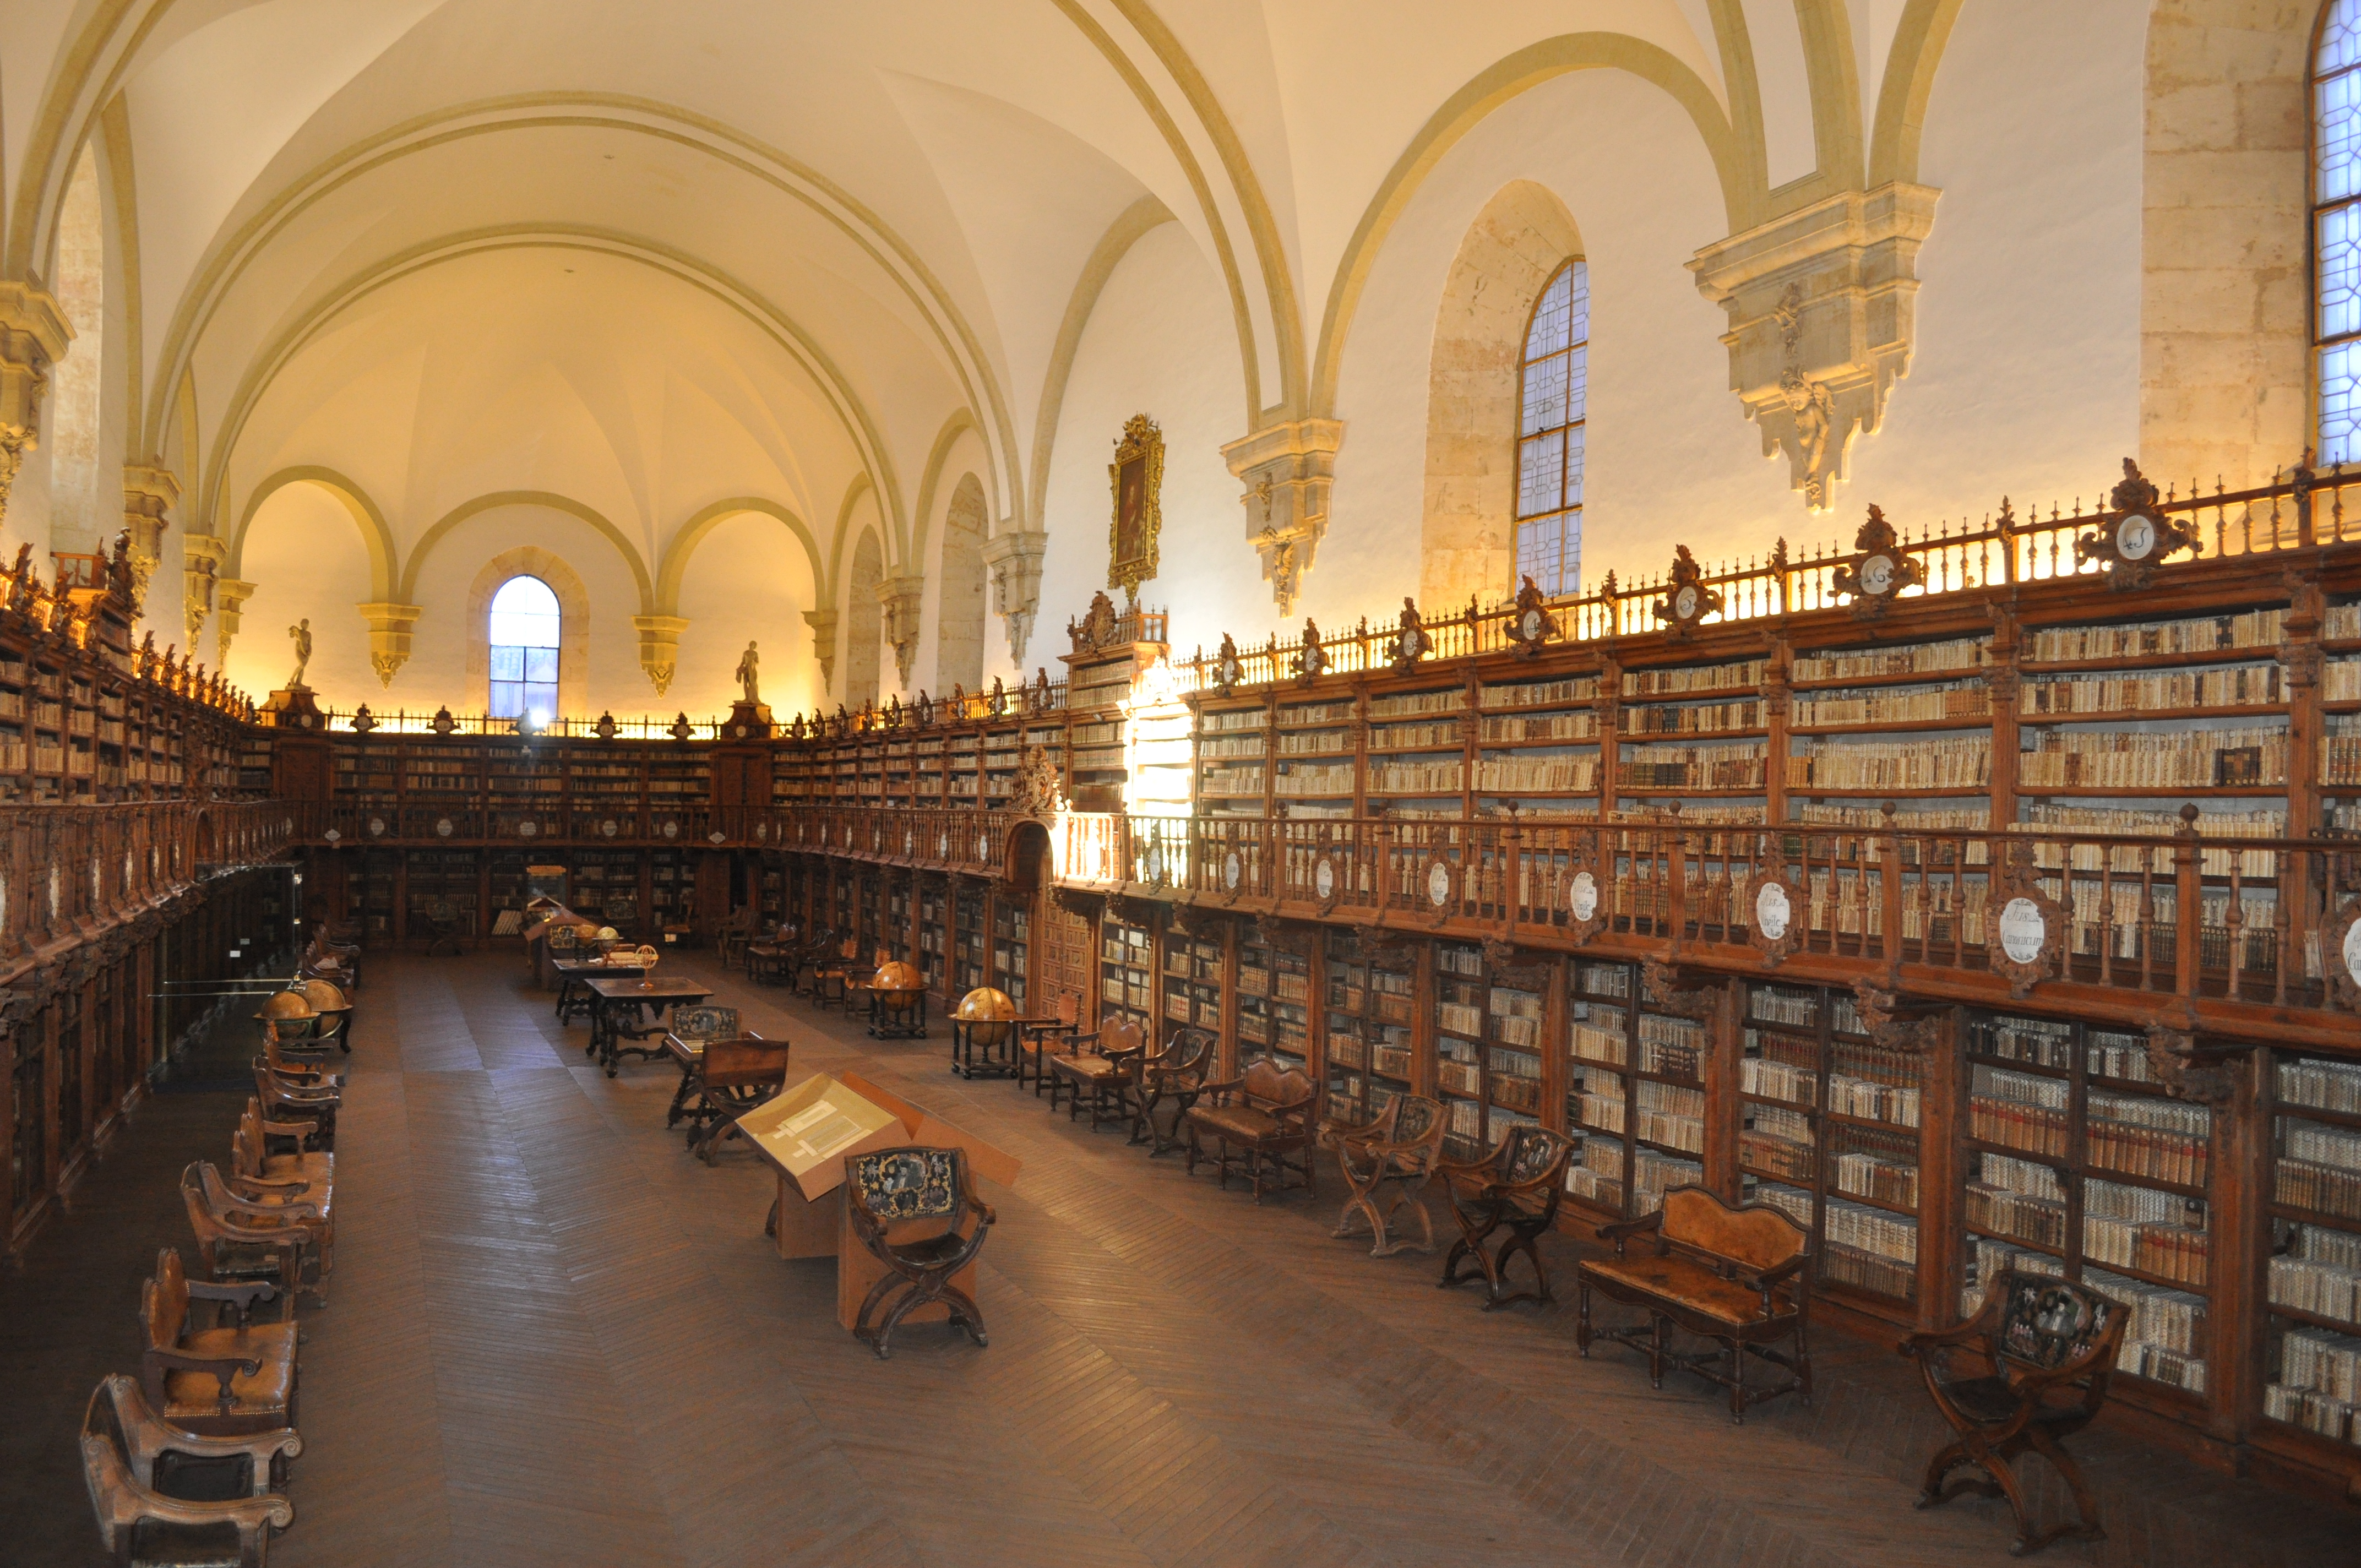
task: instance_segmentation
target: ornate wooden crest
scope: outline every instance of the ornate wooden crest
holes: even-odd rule
[[[1418,867],[1413,893],[1420,907],[1432,915],[1433,924],[1440,926],[1451,916],[1459,895],[1461,869],[1446,857],[1430,854]]]
[[[2349,1010],[2361,1014],[2361,900],[2349,900],[2322,929],[2323,960],[2330,993]]]
[[[379,722],[369,709],[367,704],[363,702],[349,719],[349,728],[358,733],[366,734],[377,728]],[[611,725],[611,716],[608,715],[607,719]]]
[[[1667,623],[1671,636],[1686,639],[1704,618],[1723,609],[1722,594],[1705,586],[1703,572],[1686,545],[1678,545],[1665,596],[1653,603],[1653,613],[1657,620]]]
[[[1406,595],[1397,630],[1389,641],[1389,663],[1396,674],[1407,674],[1433,647],[1433,640],[1425,630],[1413,598]]]
[[[2095,561],[2109,565],[2108,586],[2114,591],[2137,590],[2147,587],[2158,564],[2181,550],[2202,554],[2202,543],[2196,532],[2160,512],[2158,488],[2142,475],[2133,458],[2123,459],[2125,477],[2109,493],[2109,509],[2098,531],[2076,537],[2074,550],[2077,565]]]
[[[1010,809],[1019,813],[1037,815],[1053,815],[1069,809],[1061,787],[1061,770],[1044,747],[1031,746],[1023,751],[1012,789]]]
[[[1112,601],[1103,590],[1094,592],[1089,606],[1080,622],[1070,621],[1068,630],[1073,652],[1077,653],[1093,652],[1107,647],[1116,641],[1119,617]]]
[[[1761,952],[1772,969],[1804,946],[1808,926],[1809,907],[1807,892],[1788,876],[1777,835],[1764,834],[1757,838],[1756,864],[1742,888],[1743,904],[1731,914],[1747,921],[1748,943]]]
[[[457,722],[445,705],[441,706],[430,720],[428,727],[432,732],[439,736],[447,736],[456,729]]]
[[[1537,654],[1546,641],[1554,637],[1559,630],[1558,621],[1546,610],[1544,598],[1532,576],[1525,576],[1503,630],[1508,640],[1515,646],[1520,658],[1529,658]]]
[[[675,723],[667,729],[666,733],[675,740],[681,741],[686,741],[692,738],[694,730],[684,711],[677,712]]]
[[[1858,555],[1836,567],[1832,582],[1837,592],[1852,596],[1852,616],[1858,620],[1873,620],[1883,617],[1895,597],[1905,588],[1923,585],[1925,578],[1924,565],[1902,551],[1896,532],[1877,505],[1868,507],[1868,518],[1855,538]]]
[[[1319,828],[1309,875],[1309,884],[1321,915],[1325,916],[1332,912],[1346,889],[1348,863],[1333,841],[1333,831],[1324,824]]]
[[[2012,996],[2021,999],[2054,972],[2063,951],[2067,927],[2063,909],[2040,888],[2032,865],[2032,845],[2020,839],[2010,846],[2005,863],[1997,878],[1987,937],[1988,961],[1993,971],[2010,980]]]
[[[1244,679],[1243,665],[1232,635],[1224,631],[1212,671],[1212,685],[1226,697]]]
[[[1549,981],[1547,959],[1528,954],[1521,957],[1515,945],[1495,937],[1487,937],[1479,943],[1492,982],[1529,991],[1545,991]]]
[[[1675,965],[1653,959],[1643,959],[1641,964],[1643,1001],[1657,1011],[1697,1022],[1711,1021],[1719,1000],[1720,982],[1709,978],[1686,975]]]
[[[2146,1030],[2148,1069],[2171,1097],[2215,1107],[2228,1103],[2235,1091],[2235,1074],[2226,1058],[2236,1052],[2199,1047],[2195,1033],[2152,1022]],[[2239,1051],[2253,1048],[2240,1046]]]
[[[1905,1003],[1894,993],[1864,978],[1855,980],[1852,988],[1863,1026],[1879,1047],[1922,1056],[1932,1050],[1938,1043],[1942,1004]]]
[[[1559,886],[1558,903],[1564,916],[1561,931],[1576,946],[1586,944],[1609,922],[1609,879],[1589,848],[1577,846],[1571,856]]]
[[[1294,668],[1301,684],[1309,685],[1327,670],[1328,659],[1315,622],[1307,617],[1301,649],[1294,660]]]
[[[1108,587],[1124,588],[1129,599],[1137,599],[1139,584],[1158,576],[1160,528],[1160,487],[1164,464],[1164,443],[1158,424],[1146,414],[1136,414],[1126,423],[1109,469],[1113,503]]]
[[[1414,954],[1402,935],[1371,921],[1352,927],[1353,957],[1374,969],[1395,974],[1409,974],[1414,970]]]

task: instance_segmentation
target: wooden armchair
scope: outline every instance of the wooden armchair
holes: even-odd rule
[[[1320,1094],[1318,1086],[1300,1067],[1282,1068],[1266,1056],[1249,1064],[1236,1080],[1206,1084],[1180,1118],[1188,1135],[1187,1172],[1192,1175],[1203,1153],[1202,1141],[1209,1137],[1217,1144],[1217,1184],[1224,1190],[1234,1150],[1245,1156],[1257,1204],[1263,1197],[1265,1159],[1270,1163],[1273,1190],[1287,1190],[1291,1174],[1300,1177],[1308,1195],[1316,1199],[1316,1170],[1313,1158],[1313,1136]]]
[[[287,1080],[273,1070],[266,1058],[257,1056],[252,1062],[257,1098],[267,1118],[280,1122],[309,1121],[316,1125],[315,1142],[324,1146],[333,1146],[336,1113],[342,1102],[339,1091]]]
[[[802,945],[801,934],[794,922],[783,922],[770,935],[748,939],[742,955],[750,980],[757,983],[787,985],[792,989]]]
[[[136,1486],[171,1498],[196,1502],[266,1496],[283,1487],[293,1460],[302,1453],[302,1440],[291,1429],[236,1437],[203,1437],[171,1425],[158,1415],[133,1377],[116,1373],[101,1379],[86,1408],[83,1431],[106,1436],[121,1454]]]
[[[698,1056],[686,1113],[692,1123],[687,1137],[687,1150],[712,1166],[719,1143],[738,1134],[737,1119],[783,1091],[789,1067],[790,1043],[748,1036],[706,1041]]]
[[[292,1431],[281,1430],[250,1437],[204,1437],[177,1430],[157,1417],[130,1379],[117,1376],[103,1380],[89,1404],[80,1439],[86,1484],[104,1551],[117,1568],[221,1568],[233,1562],[244,1568],[266,1568],[269,1539],[292,1523],[293,1505],[265,1489],[265,1481],[302,1447]],[[182,1461],[215,1472],[240,1465],[256,1477],[251,1492],[189,1497],[170,1482],[172,1461]]]
[[[225,1180],[232,1192],[247,1201],[267,1202],[294,1200],[318,1207],[324,1219],[333,1227],[333,1156],[305,1152],[291,1156],[269,1156],[261,1152],[266,1139],[258,1116],[243,1117],[232,1139],[233,1160]]]
[[[247,1199],[235,1192],[208,1161],[194,1161],[184,1168],[180,1184],[201,1265],[215,1283],[268,1279],[284,1288],[291,1316],[295,1294],[306,1291],[325,1304],[324,1274],[333,1265],[333,1231],[322,1206],[292,1196],[271,1200]]]
[[[347,1075],[331,1068],[324,1049],[309,1049],[283,1039],[275,1025],[266,1025],[264,1059],[278,1079],[291,1085],[306,1089],[333,1091],[340,1094]]]
[[[1180,1146],[1183,1118],[1214,1072],[1217,1064],[1218,1040],[1211,1031],[1189,1025],[1175,1030],[1160,1053],[1141,1058],[1122,1087],[1134,1122],[1130,1143],[1151,1142],[1150,1158]],[[1157,1125],[1157,1112],[1170,1104],[1169,1131]]]
[[[1048,1062],[1054,1042],[1064,1041],[1070,1046],[1079,1030],[1080,1001],[1072,992],[1062,992],[1055,999],[1049,1016],[1018,1020],[1015,1066],[1016,1085],[1021,1090],[1030,1075],[1038,1100],[1048,1079]]]
[[[464,917],[460,910],[449,899],[438,897],[430,900],[416,910],[429,941],[424,951],[429,957],[444,950],[456,957],[464,953],[462,936]]]
[[[891,1332],[912,1310],[939,1302],[948,1308],[953,1326],[963,1328],[979,1347],[988,1343],[983,1317],[972,1297],[954,1284],[954,1277],[975,1259],[997,1215],[982,1200],[961,1151],[906,1146],[846,1157],[848,1212],[854,1233],[888,1271],[870,1288],[856,1316],[855,1336],[872,1344],[880,1360],[889,1357]],[[917,1225],[935,1233],[917,1239],[894,1240],[893,1227]],[[881,1322],[872,1326],[872,1316],[898,1288],[903,1291]]]
[[[1372,1257],[1386,1257],[1413,1247],[1431,1254],[1434,1245],[1433,1223],[1422,1194],[1440,1165],[1448,1119],[1441,1102],[1429,1097],[1398,1093],[1371,1124],[1332,1129],[1326,1138],[1334,1150],[1350,1195],[1331,1234],[1341,1239],[1353,1234],[1356,1216],[1367,1220],[1373,1240]],[[1391,1217],[1405,1207],[1417,1218],[1422,1237],[1416,1241],[1389,1238]],[[1390,1198],[1381,1209],[1378,1199]]]
[[[811,970],[810,998],[816,1006],[824,1009],[831,1005],[850,1006],[852,986],[862,976],[858,938],[845,938],[835,948],[831,954],[815,962]]]
[[[1104,1118],[1120,1123],[1124,1118],[1123,1087],[1126,1075],[1134,1069],[1145,1048],[1141,1025],[1136,1019],[1118,1015],[1104,1020],[1094,1035],[1069,1034],[1064,1050],[1046,1056],[1045,1063],[1050,1084],[1049,1107],[1054,1114],[1062,1091],[1067,1095],[1070,1123],[1087,1100],[1093,1132]]]
[[[740,906],[715,925],[714,933],[717,954],[724,970],[744,960],[745,953],[756,932],[759,912],[753,904]]]
[[[1679,1366],[1730,1389],[1732,1424],[1741,1423],[1748,1405],[1794,1390],[1808,1407],[1813,1390],[1808,1345],[1809,1234],[1781,1210],[1763,1202],[1731,1206],[1703,1186],[1684,1186],[1669,1190],[1658,1212],[1599,1229],[1599,1237],[1615,1243],[1614,1257],[1585,1260],[1579,1265],[1580,1298],[1576,1343],[1586,1357],[1594,1336],[1614,1340],[1648,1355],[1652,1386],[1660,1387],[1666,1365]],[[1648,1310],[1648,1327],[1593,1331],[1590,1314],[1591,1291]],[[1698,1354],[1667,1354],[1664,1343],[1670,1326],[1719,1343],[1720,1349]],[[1745,1379],[1749,1354],[1788,1370],[1786,1381],[1752,1387]],[[1625,1253],[1628,1242],[1645,1235],[1656,1242],[1653,1253],[1633,1258]],[[1792,1354],[1773,1347],[1791,1339]]]
[[[361,959],[358,948],[332,948],[316,931],[298,963],[298,979],[325,979],[347,992],[359,989]]]
[[[313,1150],[320,1135],[317,1122],[308,1117],[275,1121],[265,1116],[259,1096],[250,1096],[241,1118],[239,1132],[246,1134],[259,1160],[261,1177],[295,1178],[309,1181],[328,1179],[333,1177],[334,1156]]]
[[[1976,1317],[1949,1330],[1915,1334],[1902,1343],[1900,1353],[1919,1362],[1929,1393],[1958,1437],[1929,1461],[1916,1506],[1933,1508],[1965,1491],[2008,1498],[2018,1530],[2009,1552],[2020,1556],[2062,1538],[2104,1540],[2095,1498],[2060,1440],[2087,1427],[2103,1406],[2129,1314],[2120,1303],[2084,1285],[2014,1269],[1994,1276]],[[2048,1458],[2071,1489],[2079,1521],[2037,1533],[2025,1490],[2009,1462],[2030,1448]],[[1946,1364],[1950,1349],[1981,1341],[1975,1347],[1993,1371],[1985,1376],[1954,1377]],[[1970,1464],[1982,1469],[1992,1480],[1968,1482],[1948,1494],[1943,1484],[1951,1470]]]
[[[1552,1228],[1563,1194],[1563,1174],[1574,1146],[1568,1137],[1532,1124],[1510,1124],[1489,1154],[1470,1162],[1438,1160],[1433,1172],[1444,1179],[1453,1216],[1462,1234],[1448,1252],[1439,1286],[1447,1288],[1481,1276],[1487,1285],[1486,1311],[1522,1299],[1547,1303],[1554,1299],[1546,1266],[1536,1239]],[[1527,1257],[1536,1277],[1532,1290],[1507,1290],[1509,1266],[1520,1252]],[[1462,1272],[1462,1265],[1472,1260],[1477,1271]],[[1487,1248],[1491,1237],[1503,1231],[1497,1243]]]
[[[149,1406],[168,1423],[201,1436],[240,1436],[278,1431],[296,1425],[298,1327],[293,1321],[251,1323],[252,1306],[277,1295],[277,1286],[263,1280],[228,1286],[187,1280],[176,1249],[159,1252],[156,1273],[143,1287],[141,1386]],[[235,1324],[199,1330],[190,1325],[190,1303],[195,1300],[214,1301],[232,1308]]]

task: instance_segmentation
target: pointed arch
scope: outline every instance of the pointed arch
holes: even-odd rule
[[[879,694],[883,640],[882,609],[877,591],[884,576],[884,554],[875,529],[864,525],[855,542],[846,585],[843,702],[854,710],[874,700]]]
[[[293,484],[312,484],[327,491],[341,503],[360,533],[369,557],[373,598],[383,602],[393,598],[400,559],[397,543],[380,509],[361,487],[338,471],[323,466],[308,465],[285,467],[267,477],[251,492],[230,536],[223,572],[233,580],[243,578],[242,554],[248,531],[263,505],[279,490]]]
[[[955,409],[943,423],[931,447],[921,479],[909,549],[904,562],[905,570],[923,571],[928,556],[928,529],[938,486],[955,444],[963,433],[974,433],[981,443],[983,432],[972,411],[964,406]]]
[[[985,578],[983,547],[988,526],[984,488],[972,470],[961,473],[945,510],[939,560],[935,575],[938,583],[935,679],[939,690],[959,683],[972,691],[982,685],[986,623]]]
[[[539,506],[576,517],[610,542],[629,566],[639,595],[638,615],[654,615],[654,592],[639,550],[620,529],[592,508],[562,495],[538,490],[495,491],[459,505],[432,525],[412,546],[402,572],[398,597],[401,602],[411,603],[423,562],[445,535],[464,522],[486,511],[511,506]]]
[[[819,548],[807,525],[788,508],[763,498],[741,497],[717,501],[697,511],[675,532],[663,554],[654,586],[656,614],[676,618],[679,591],[690,560],[698,545],[719,525],[738,514],[755,513],[773,518],[785,526],[803,548],[812,574],[815,603],[829,603],[830,587]]]

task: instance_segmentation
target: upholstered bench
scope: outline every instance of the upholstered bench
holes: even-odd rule
[[[1576,1346],[1586,1357],[1594,1338],[1611,1339],[1647,1354],[1652,1386],[1660,1388],[1666,1365],[1684,1368],[1730,1389],[1732,1422],[1741,1422],[1748,1405],[1794,1390],[1810,1405],[1811,1374],[1807,1343],[1809,1235],[1785,1213],[1765,1203],[1731,1206],[1706,1188],[1686,1185],[1666,1191],[1662,1210],[1642,1219],[1602,1227],[1598,1234],[1616,1247],[1612,1258],[1584,1260],[1580,1266]],[[1590,1299],[1594,1289],[1610,1299],[1646,1310],[1649,1322],[1642,1328],[1593,1329]],[[1696,1354],[1667,1354],[1664,1336],[1669,1327],[1718,1342],[1721,1349]],[[1749,1354],[1787,1369],[1784,1381],[1750,1387],[1746,1376]],[[1654,1238],[1653,1251],[1633,1257],[1627,1244],[1642,1236]],[[1773,1348],[1792,1339],[1792,1353]]]

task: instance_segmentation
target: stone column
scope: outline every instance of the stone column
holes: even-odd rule
[[[1842,192],[1699,250],[1689,264],[1700,291],[1728,313],[1731,387],[1760,428],[1764,455],[1786,450],[1792,482],[1812,511],[1828,509],[1854,433],[1876,432],[1891,384],[1906,373],[1915,340],[1916,254],[1932,225],[1937,189],[1894,181],[1870,191]]]
[[[1003,618],[1012,662],[1021,666],[1038,608],[1042,564],[1048,542],[1047,531],[1024,531],[1004,521],[983,543],[982,555],[991,574],[995,612]]]
[[[381,686],[390,688],[390,681],[411,654],[412,630],[423,611],[423,607],[389,602],[362,603],[356,607],[368,624],[371,663],[380,679]]]
[[[38,446],[40,396],[47,384],[49,367],[63,356],[74,334],[54,296],[25,283],[0,281],[0,521],[5,519],[8,496],[26,453]]]
[[[1246,532],[1261,558],[1263,577],[1269,582],[1281,616],[1291,613],[1303,575],[1311,569],[1316,550],[1327,529],[1334,459],[1345,433],[1342,421],[1310,417],[1273,425],[1221,448],[1230,471],[1245,484]]]
[[[661,696],[666,692],[675,672],[678,637],[689,623],[683,618],[664,616],[634,616],[631,620],[639,637],[640,661],[656,693]]]

